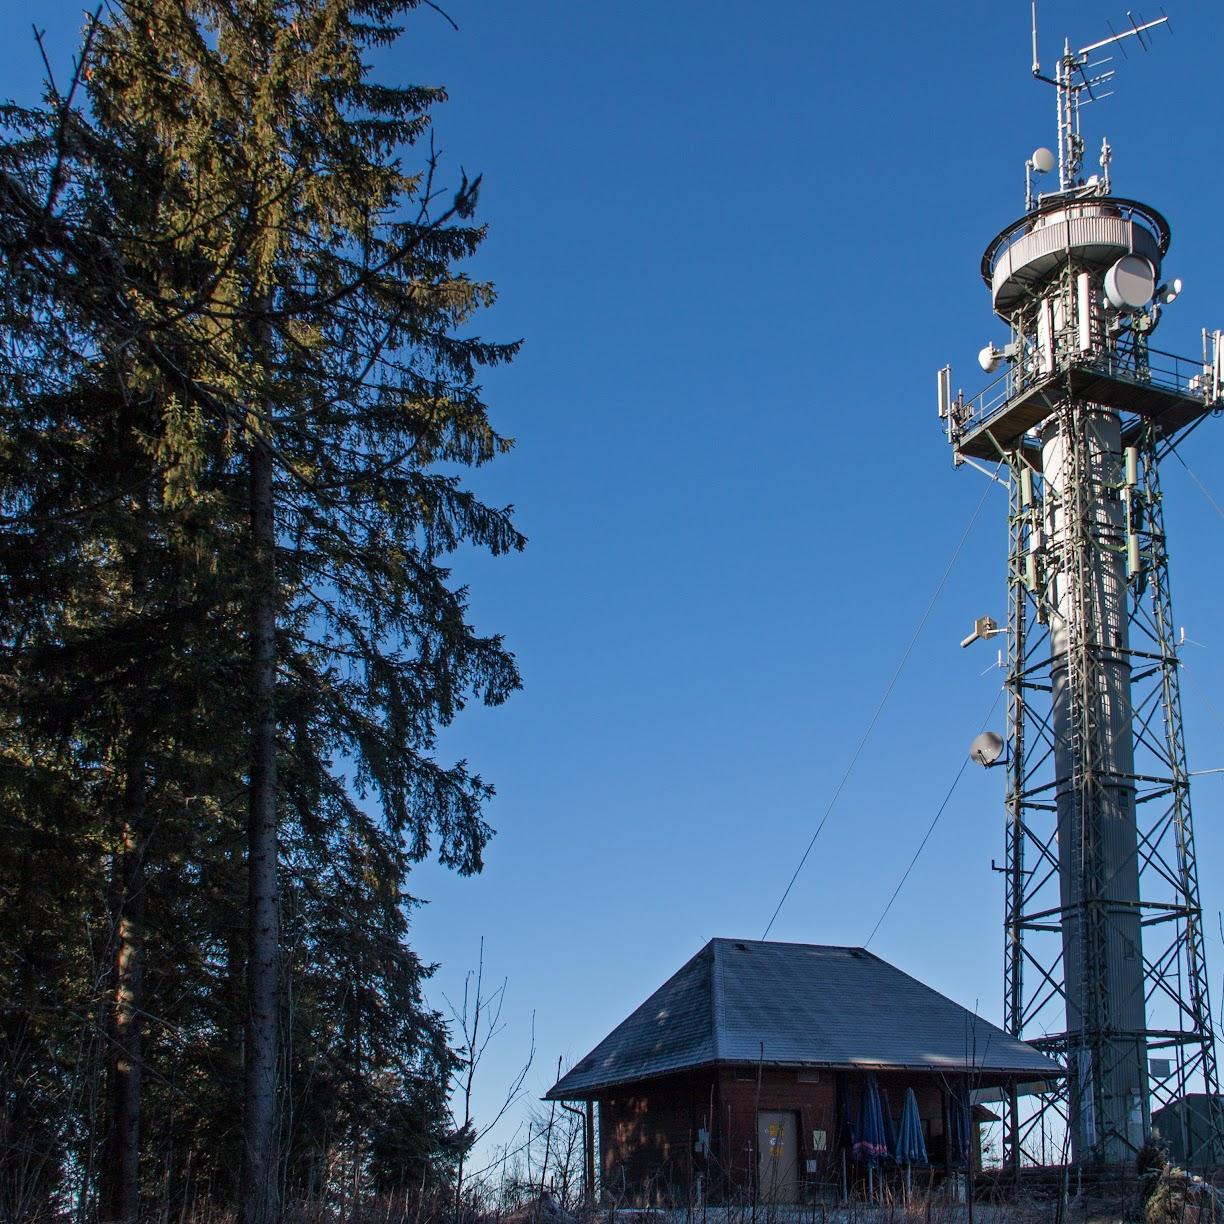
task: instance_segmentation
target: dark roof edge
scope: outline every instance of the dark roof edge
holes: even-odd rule
[[[719,1068],[767,1066],[773,1069],[896,1072],[942,1075],[972,1072],[982,1079],[1004,1078],[1029,1083],[1039,1070],[1032,1067],[1004,1067],[982,1068],[968,1064],[940,1066],[860,1061],[849,1063],[764,1059],[758,1060],[713,1059],[675,1069],[641,1075],[634,1078],[607,1080],[580,1093],[555,1094],[564,1077],[539,1099],[547,1101],[592,1100],[610,1089],[683,1075],[702,1070]],[[1052,1079],[1068,1075],[1066,1069],[1055,1063],[1050,1071],[1040,1071],[1043,1078]]]
[[[718,1060],[707,1060],[681,1068],[645,1074],[632,1079],[608,1080],[585,1091],[578,1095],[554,1095],[557,1087],[564,1081],[560,1080],[540,1100],[584,1100],[593,1099],[607,1090],[625,1085],[669,1078],[718,1066]]]

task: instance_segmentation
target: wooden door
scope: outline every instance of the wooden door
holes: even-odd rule
[[[759,1189],[762,1201],[780,1203],[795,1203],[799,1201],[799,1114],[792,1111],[763,1111],[758,1112]]]

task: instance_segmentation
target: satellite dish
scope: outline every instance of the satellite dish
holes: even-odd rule
[[[1143,306],[1151,299],[1156,287],[1156,275],[1152,264],[1146,259],[1133,253],[1122,256],[1105,274],[1104,285],[1106,298],[1115,309],[1136,309]]]
[[[978,360],[980,366],[984,372],[989,373],[996,369],[1002,360],[1003,354],[990,343],[979,351]]]
[[[973,741],[970,747],[969,754],[970,758],[984,767],[989,767],[997,762],[1003,751],[1004,742],[1001,736],[992,731],[985,731],[978,735]]]
[[[1030,160],[1035,171],[1039,173],[1046,173],[1053,169],[1055,162],[1054,154],[1048,147],[1039,147],[1034,151]]]

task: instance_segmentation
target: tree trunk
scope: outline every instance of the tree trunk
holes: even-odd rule
[[[279,998],[279,928],[275,680],[276,578],[272,456],[267,438],[256,436],[252,440],[250,513],[253,545],[252,654],[251,680],[253,736],[250,772],[248,847],[248,1010],[245,1049],[244,1140],[242,1224],[273,1224],[279,1218],[279,1167],[277,1137],[277,1094]]]
[[[114,868],[114,909],[115,947],[109,1033],[108,1122],[102,1203],[102,1218],[115,1224],[130,1224],[138,1218],[142,1044],[142,987],[144,963],[145,895],[145,858],[147,837],[145,766],[141,742],[134,734],[126,751],[121,844]]]

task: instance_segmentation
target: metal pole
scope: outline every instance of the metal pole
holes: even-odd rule
[[[584,1153],[584,1197],[587,1208],[595,1207],[596,1194],[595,1129],[595,1105],[593,1099],[585,1102]]]

